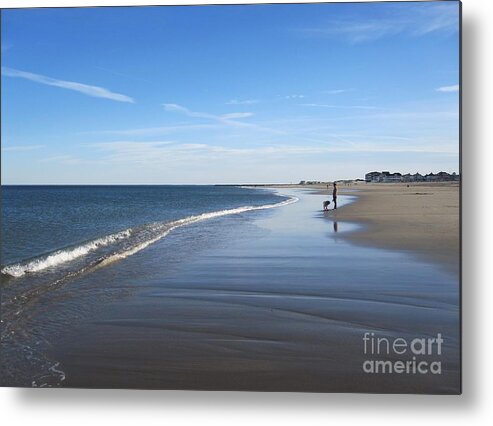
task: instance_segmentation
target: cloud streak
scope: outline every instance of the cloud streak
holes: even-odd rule
[[[247,123],[242,122],[237,120],[237,119],[250,117],[254,115],[253,113],[249,112],[239,112],[220,115],[216,115],[208,113],[202,112],[196,112],[177,104],[167,103],[162,105],[166,111],[173,112],[181,113],[190,117],[197,118],[201,118],[218,122],[225,125],[239,127],[255,127],[254,125]]]
[[[444,2],[440,4],[426,4],[416,7],[404,5],[396,6],[391,16],[382,14],[379,18],[369,19],[360,17],[337,20],[332,20],[323,25],[309,28],[298,29],[297,32],[310,36],[319,37],[338,37],[353,44],[363,43],[397,35],[404,35],[412,37],[419,37],[431,34],[442,34],[449,35],[457,32],[459,28],[459,20],[458,5],[454,2]]]
[[[351,91],[355,90],[353,89],[334,89],[332,90],[328,90],[322,91],[322,93],[332,95],[345,93]]]
[[[254,114],[250,112],[239,112],[217,115],[204,112],[199,112],[193,111],[181,105],[169,103],[163,104],[163,106],[166,111],[180,113],[193,118],[200,118],[213,121],[222,125],[255,130],[273,134],[284,135],[286,132],[261,126],[255,124],[238,121],[238,119],[252,117]]]
[[[338,108],[343,109],[355,109],[372,110],[376,110],[381,108],[379,108],[374,106],[354,105],[345,105],[325,104],[311,103],[308,103],[300,105],[308,107],[331,108],[338,109]]]
[[[26,79],[38,83],[74,91],[84,94],[88,96],[107,99],[119,102],[134,103],[134,99],[126,95],[112,92],[106,88],[75,82],[56,79],[38,74],[5,67],[1,68],[2,75],[9,77]]]
[[[220,117],[227,120],[234,119],[246,118],[254,115],[253,113],[249,112],[240,112],[236,113],[230,113],[221,115]]]
[[[460,88],[459,85],[452,85],[450,86],[443,86],[436,89],[434,89],[438,92],[445,92],[443,93],[452,92],[458,92]]]
[[[257,99],[249,99],[243,100],[233,99],[227,102],[226,101],[226,105],[250,105],[260,103],[261,101]]]
[[[457,150],[441,144],[436,145],[424,144],[420,146],[405,146],[401,144],[377,145],[373,143],[344,143],[346,144],[308,146],[302,145],[274,145],[255,147],[234,147],[196,143],[179,143],[167,141],[141,142],[135,141],[119,141],[115,142],[106,142],[90,145],[109,155],[103,161],[127,162],[153,165],[173,164],[177,161],[190,162],[201,162],[213,160],[219,160],[224,161],[236,158],[265,159],[269,157],[278,159],[306,155],[317,155],[341,153],[412,153],[452,155],[457,155]]]
[[[106,130],[93,131],[81,132],[81,134],[101,134],[121,136],[131,137],[134,136],[152,136],[165,135],[175,133],[198,130],[208,130],[221,128],[220,124],[178,124],[176,125],[168,126],[150,127],[126,129]]]
[[[45,145],[21,145],[17,146],[7,147],[3,147],[0,149],[4,152],[23,152],[36,150],[41,149],[45,147]]]

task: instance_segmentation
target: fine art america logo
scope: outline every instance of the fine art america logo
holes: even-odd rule
[[[362,366],[364,372],[370,374],[441,374],[442,370],[442,365],[441,361],[443,340],[441,333],[438,333],[436,337],[406,339],[402,337],[393,337],[391,338],[379,336],[373,332],[365,332],[363,336],[363,344],[365,357]]]

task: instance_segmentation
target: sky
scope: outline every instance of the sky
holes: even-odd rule
[[[459,3],[455,1],[432,2],[263,5],[228,6],[23,9],[1,10],[2,184],[168,184],[271,183],[362,178],[366,172],[386,170],[406,173],[459,172]]]

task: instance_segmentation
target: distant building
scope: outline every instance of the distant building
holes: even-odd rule
[[[444,181],[454,181],[456,176],[455,171],[453,174],[449,174],[446,172],[441,171],[435,176],[438,176],[439,180]]]
[[[436,174],[430,173],[424,176],[419,173],[412,174],[408,173],[404,175],[398,172],[392,173],[388,171],[383,171],[381,172],[370,172],[365,175],[365,182],[370,183],[387,183],[410,182],[435,182],[456,181],[460,181],[460,175],[456,174],[455,172],[451,174],[442,171]]]
[[[391,183],[402,182],[402,177],[401,173],[390,173],[386,172],[388,173],[382,178],[381,182],[387,183]]]
[[[434,182],[439,181],[439,176],[434,174],[435,173],[430,173],[426,175],[425,178],[427,182]]]
[[[373,182],[373,179],[379,176],[380,174],[380,172],[376,172],[376,171],[374,172],[370,172],[365,175],[365,181],[368,182]]]
[[[325,182],[317,181],[311,181],[301,180],[299,183],[299,185],[309,185],[322,184]]]

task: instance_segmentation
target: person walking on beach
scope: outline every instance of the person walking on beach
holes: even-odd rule
[[[333,187],[333,191],[332,195],[333,197],[334,209],[337,209],[337,186],[335,181],[334,180]]]

